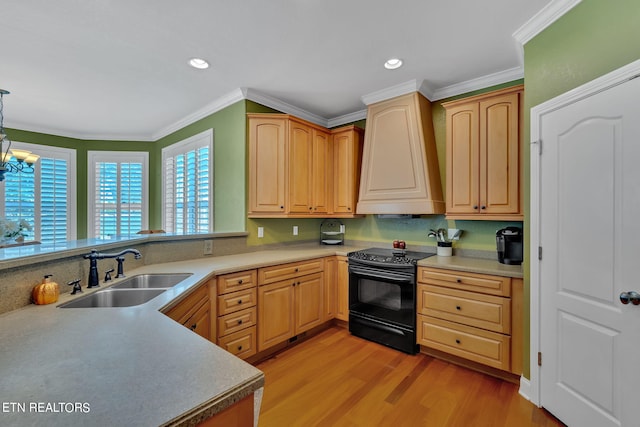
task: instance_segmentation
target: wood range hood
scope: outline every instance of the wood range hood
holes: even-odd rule
[[[407,214],[416,215],[445,213],[445,208],[436,149],[430,102],[419,91],[376,103],[368,106],[363,152],[359,199],[356,210],[357,214]]]

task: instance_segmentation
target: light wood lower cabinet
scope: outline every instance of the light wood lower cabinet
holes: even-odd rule
[[[257,333],[257,273],[255,269],[222,275],[217,277],[217,305],[218,309],[217,328],[217,344],[231,353],[243,359],[254,355],[257,351],[256,341]]]
[[[419,344],[491,367],[517,374],[522,373],[522,280],[496,276],[420,267],[418,272],[417,299],[417,331]]]
[[[184,299],[164,312],[164,314],[208,340],[215,336],[215,321],[212,321],[211,305],[209,296],[211,283],[207,282],[199,287],[191,293]]]
[[[323,306],[325,297],[324,288],[324,259],[319,259],[306,262],[294,263],[259,269],[258,306],[258,351],[262,351],[271,347],[323,323],[325,319]],[[313,273],[306,274],[309,270],[321,270]]]
[[[335,318],[341,320],[349,322],[349,281],[348,262],[348,258],[343,256],[338,257],[337,276],[337,292],[336,311]]]

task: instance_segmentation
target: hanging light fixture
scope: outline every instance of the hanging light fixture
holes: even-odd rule
[[[11,92],[0,89],[0,181],[3,181],[7,172],[19,173],[17,172],[34,173],[33,165],[40,157],[26,150],[15,149],[11,149],[11,141],[6,134],[3,122],[3,97]]]

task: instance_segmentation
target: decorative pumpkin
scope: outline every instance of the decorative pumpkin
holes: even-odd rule
[[[50,278],[53,275],[45,275],[43,280],[41,284],[35,286],[32,292],[32,300],[34,304],[41,305],[54,303],[58,300],[59,296],[59,286],[56,282],[52,282]]]

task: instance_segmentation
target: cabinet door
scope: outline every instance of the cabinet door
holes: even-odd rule
[[[333,134],[333,166],[334,174],[333,197],[333,213],[354,214],[357,201],[360,177],[360,169],[362,153],[362,147],[361,132],[354,129],[342,131]]]
[[[334,318],[336,314],[337,291],[338,269],[338,258],[334,256],[326,258],[325,262],[324,277],[325,282],[324,285],[323,320],[326,321]]]
[[[331,200],[331,193],[333,180],[332,149],[330,134],[313,128],[312,135],[313,139],[312,152],[311,174],[312,202],[311,213],[328,213],[332,211]]]
[[[337,290],[336,313],[336,318],[344,321],[348,321],[349,311],[349,283],[348,262],[347,257],[338,257]]]
[[[323,316],[324,280],[323,273],[318,273],[300,277],[296,279],[295,290],[295,334],[301,333],[323,323],[324,318]]]
[[[490,214],[516,214],[520,212],[519,189],[520,185],[519,176],[520,163],[519,146],[519,93],[512,93],[488,99],[479,103],[480,121],[480,203],[481,213]]]
[[[294,322],[294,279],[284,281],[258,287],[258,351],[262,351],[295,335]]]
[[[310,169],[312,156],[312,148],[313,142],[312,129],[308,126],[298,123],[294,121],[290,121],[289,146],[289,171],[288,175],[289,199],[289,213],[310,213],[311,209],[311,173]]]
[[[271,213],[277,212],[285,213],[286,178],[285,174],[286,156],[286,120],[277,118],[250,118],[249,123],[250,147],[249,187],[250,197],[250,213],[258,213],[262,212]]]
[[[211,334],[211,312],[210,307],[208,299],[196,312],[188,322],[185,326],[186,326],[194,332],[208,340],[215,339]]]
[[[448,108],[446,112],[446,157],[447,161],[446,178],[446,204],[447,214],[473,214],[479,212],[479,184],[478,180],[480,155],[479,150],[479,106],[477,102],[470,103]]]

